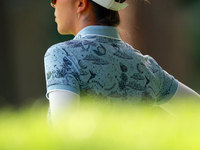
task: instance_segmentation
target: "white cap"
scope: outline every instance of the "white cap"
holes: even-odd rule
[[[111,10],[118,11],[118,10],[123,9],[129,5],[126,3],[119,3],[114,1],[116,0],[91,0],[94,2],[102,6],[103,7],[104,7]]]

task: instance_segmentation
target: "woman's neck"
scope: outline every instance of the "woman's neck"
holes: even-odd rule
[[[87,9],[83,12],[79,14],[79,17],[78,15],[76,21],[75,25],[74,30],[73,36],[74,35],[78,34],[79,31],[88,26],[95,25],[97,24],[95,23],[96,19],[94,13],[93,13],[91,5],[88,5]]]

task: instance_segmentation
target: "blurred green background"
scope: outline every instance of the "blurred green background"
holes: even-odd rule
[[[0,20],[0,106],[3,107],[9,104],[18,107],[32,103],[36,100],[40,100],[47,104],[48,102],[45,98],[46,89],[45,84],[44,66],[43,58],[46,51],[50,46],[56,43],[71,39],[74,36],[63,36],[58,34],[57,30],[57,26],[54,20],[54,9],[50,5],[50,1],[30,0],[9,0],[5,1],[1,1]],[[200,75],[199,77],[200,71],[199,67],[200,63],[200,41],[200,0],[162,0],[150,1],[150,4],[134,0],[126,0],[130,4],[127,9],[120,11],[122,17],[119,29],[123,40],[131,44],[134,48],[138,49],[144,54],[151,55],[166,71],[175,76],[180,81],[197,91],[199,91]]]

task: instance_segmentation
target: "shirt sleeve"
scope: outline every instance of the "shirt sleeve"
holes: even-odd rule
[[[163,79],[161,83],[162,87],[161,88],[158,96],[154,105],[157,106],[155,105],[160,105],[165,103],[169,101],[174,96],[177,91],[178,87],[178,82],[173,76],[169,75],[166,71],[162,70],[162,77]]]
[[[146,65],[149,69],[153,75],[154,80],[156,85],[155,87],[156,97],[154,105],[155,106],[163,104],[170,100],[175,94],[178,88],[178,82],[173,76],[169,74],[159,66],[155,60],[152,57],[148,56],[147,57],[147,65]]]
[[[46,97],[48,98],[49,96],[49,92],[57,90],[65,90],[73,92],[79,95],[80,95],[79,76],[78,70],[76,66],[77,61],[73,55],[74,54],[69,54],[60,44],[56,44],[49,48],[45,54],[44,60],[45,70],[46,85],[47,91]]]

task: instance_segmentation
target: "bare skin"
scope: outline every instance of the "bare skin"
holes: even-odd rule
[[[63,35],[66,34],[71,34],[76,35],[79,31],[87,26],[94,25],[95,25],[95,18],[94,13],[93,13],[91,4],[86,0],[58,0],[55,5],[50,4],[52,5],[51,6],[55,8],[55,12],[54,14],[56,18],[55,20],[57,23],[58,27],[58,32]]]

